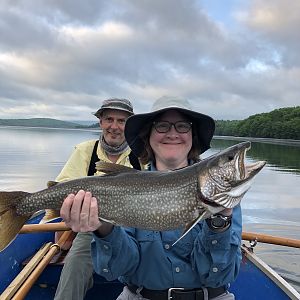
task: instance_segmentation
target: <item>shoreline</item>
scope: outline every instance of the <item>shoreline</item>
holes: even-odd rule
[[[285,139],[265,138],[244,137],[227,136],[213,136],[213,139],[220,140],[224,139],[229,140],[245,141],[256,142],[272,144],[278,144],[291,146],[295,146],[300,147],[300,140]]]
[[[267,138],[247,137],[224,136],[213,135],[213,139],[219,140],[223,140],[225,139],[229,140],[244,141],[256,142],[273,144],[277,144],[295,146],[300,147],[300,140],[284,139]],[[100,128],[68,128],[54,127],[32,126],[7,125],[0,125],[0,128],[24,129],[36,129],[57,130],[67,130],[82,131],[101,132]]]
[[[38,129],[55,130],[66,130],[83,131],[100,132],[101,132],[100,128],[71,128],[53,127],[33,126],[28,126],[10,125],[0,125],[0,129],[2,128],[23,129]]]

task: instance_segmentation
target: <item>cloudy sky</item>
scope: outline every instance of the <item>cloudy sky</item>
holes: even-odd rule
[[[163,95],[175,95],[188,98],[198,111],[209,114],[216,119],[243,119],[253,114],[272,111],[277,108],[300,105],[300,0],[294,0],[102,0],[0,0],[0,118],[18,118],[47,117],[65,120],[95,120],[91,113],[98,109],[103,99],[114,97],[123,97],[131,100],[137,113],[149,111],[154,100]]]

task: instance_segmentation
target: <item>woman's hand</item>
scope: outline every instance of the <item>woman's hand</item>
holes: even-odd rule
[[[92,197],[92,193],[81,190],[75,195],[70,193],[66,198],[60,210],[60,214],[67,226],[71,228],[75,232],[88,232],[97,230],[101,225],[98,215],[98,207],[96,198]]]

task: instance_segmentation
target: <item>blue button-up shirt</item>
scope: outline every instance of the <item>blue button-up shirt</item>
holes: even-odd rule
[[[108,280],[118,279],[125,284],[132,284],[150,289],[159,290],[175,287],[195,288],[204,287],[217,287],[229,284],[235,280],[239,270],[241,258],[241,248],[242,218],[240,204],[233,209],[232,225],[224,233],[217,233],[210,230],[205,221],[201,221],[183,238],[173,246],[172,245],[182,234],[182,229],[170,231],[152,231],[115,226],[112,232],[104,238],[99,238],[95,235],[91,245],[93,262],[95,271]]]

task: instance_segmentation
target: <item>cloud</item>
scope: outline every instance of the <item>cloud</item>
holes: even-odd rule
[[[300,25],[300,2],[292,0],[253,0],[251,3],[248,11],[241,12],[240,20],[246,24],[251,30],[255,31],[258,36],[266,43],[270,43],[281,55],[282,63],[287,66],[293,66],[297,65],[299,68],[300,62],[300,58],[299,54],[300,48],[300,43],[297,29]]]
[[[78,2],[70,1],[7,0],[0,3],[0,100],[3,105],[0,111],[0,118],[43,116],[74,120],[93,118],[90,113],[98,109],[102,100],[109,97],[125,97],[131,99],[137,113],[149,110],[153,101],[163,95],[170,94],[189,98],[198,110],[211,115],[217,119],[241,119],[253,114],[267,111],[284,106],[299,106],[299,43],[295,36],[299,23],[299,3],[289,0],[289,5],[285,5],[286,1],[251,1],[247,7],[243,2],[235,1],[235,6],[221,8],[227,19],[216,16],[198,1],[172,0],[134,1],[124,0],[102,1],[94,0]]]

